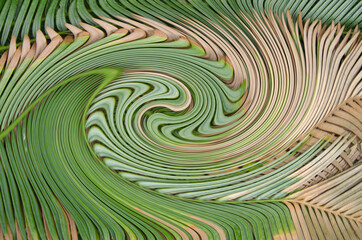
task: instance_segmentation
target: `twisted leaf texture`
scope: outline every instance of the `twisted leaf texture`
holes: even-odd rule
[[[311,0],[288,1],[284,0],[188,0],[147,1],[135,0],[21,0],[5,0],[0,3],[0,239],[231,239],[362,239],[362,74],[361,1]]]

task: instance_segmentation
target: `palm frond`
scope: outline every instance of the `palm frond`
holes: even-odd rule
[[[331,178],[328,181],[319,183],[296,193],[290,196],[292,200],[287,200],[286,203],[291,213],[296,229],[299,238],[304,239],[325,239],[329,238],[346,239],[359,239],[362,237],[360,229],[361,227],[361,205],[360,201],[361,197],[361,165],[359,164]]]
[[[224,1],[88,1],[24,1],[0,1],[1,58],[0,62],[0,239],[179,239],[362,239],[361,194],[362,103],[361,94],[362,44],[360,31],[361,3],[357,1]]]

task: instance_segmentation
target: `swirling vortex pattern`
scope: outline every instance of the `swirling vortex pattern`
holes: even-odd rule
[[[79,15],[90,21],[74,23],[74,12],[68,14],[72,24],[63,23],[69,32],[59,33],[46,26],[47,39],[42,31],[36,31],[35,43],[25,34],[20,46],[15,43],[20,26],[15,29],[9,47],[0,57],[0,193],[0,238],[48,239],[323,239],[334,236],[339,239],[362,239],[361,193],[362,85],[362,41],[358,26],[342,17],[335,17],[348,25],[335,24],[328,18],[323,22],[296,15],[297,9],[262,12],[240,7],[238,11],[220,7],[220,13],[216,13],[214,4],[196,1],[178,6],[189,10],[177,17],[166,15],[156,17],[135,9],[136,15],[122,17],[97,11],[91,8],[99,18],[89,19],[84,11]],[[192,7],[203,9],[196,13]]]

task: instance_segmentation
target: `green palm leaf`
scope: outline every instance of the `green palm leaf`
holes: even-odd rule
[[[362,97],[361,92],[362,43],[360,33],[361,7],[360,1],[198,1],[66,1],[0,1],[0,75],[0,239],[294,239],[362,239],[361,196]]]

